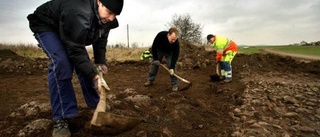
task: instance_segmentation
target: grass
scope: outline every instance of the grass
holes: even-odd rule
[[[301,54],[313,55],[320,56],[320,46],[290,46],[288,47],[277,47],[273,48],[273,50],[277,50],[278,51],[290,53]]]
[[[147,49],[149,48],[127,48],[121,47],[119,48],[107,48],[107,60],[110,61],[122,61],[131,60],[136,61],[140,60],[140,54]]]
[[[261,53],[262,51],[262,49],[269,48],[275,51],[279,51],[283,52],[299,54],[312,55],[320,56],[320,46],[250,46],[250,47],[243,48],[245,47],[239,47],[239,53],[250,54],[257,53]]]
[[[47,58],[46,54],[44,53],[42,49],[35,45],[29,44],[14,44],[0,43],[0,50],[3,49],[8,49],[14,52],[20,56],[21,56],[32,59],[39,58]],[[106,57],[108,61],[124,61],[129,60],[138,61],[141,53],[148,48],[132,48],[118,47],[116,48],[107,48],[107,53]],[[93,54],[93,52],[91,48],[87,48],[89,55],[91,58]]]
[[[257,47],[253,47],[247,48],[239,47],[239,53],[249,54],[260,53],[262,49],[262,48]]]
[[[17,55],[32,59],[37,58],[44,58],[46,57],[45,53],[43,53],[42,49],[35,45],[29,44],[14,44],[0,43],[0,50],[3,49],[8,49],[16,53]]]

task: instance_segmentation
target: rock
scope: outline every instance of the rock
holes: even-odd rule
[[[169,127],[166,127],[162,129],[162,133],[164,134],[164,137],[173,137],[173,133],[167,128]]]
[[[311,113],[311,111],[307,109],[303,108],[297,108],[295,111],[298,113]]]
[[[294,112],[287,112],[289,113],[285,113],[284,116],[287,117],[294,117],[298,116],[298,114]]]
[[[250,126],[250,127],[259,128],[261,128],[261,125],[259,123],[255,123],[251,125]]]
[[[145,131],[140,131],[136,133],[136,137],[148,137],[147,134],[147,132]]]
[[[236,113],[241,113],[241,110],[239,108],[235,108],[234,111]]]
[[[50,127],[50,126],[52,122],[51,120],[47,119],[39,119],[35,120],[30,123],[22,129],[19,131],[18,136],[21,137],[31,136],[42,134],[42,135],[46,133]]]
[[[304,126],[300,126],[298,129],[303,132],[314,132],[316,130],[310,127]]]
[[[243,135],[241,132],[237,131],[233,133],[230,135],[233,137],[242,137]]]
[[[300,102],[298,100],[290,96],[284,96],[283,99],[285,103],[290,104],[297,104]]]
[[[151,102],[151,101],[150,97],[143,95],[136,95],[134,96],[129,96],[124,99],[126,101],[132,102],[139,106],[150,106]]]

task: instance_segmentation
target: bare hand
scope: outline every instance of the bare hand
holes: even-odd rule
[[[174,70],[172,69],[169,70],[171,76],[172,75],[174,74]]]

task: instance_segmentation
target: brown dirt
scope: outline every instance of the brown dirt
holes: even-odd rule
[[[172,92],[171,89],[169,76],[165,70],[160,68],[157,78],[154,85],[150,87],[144,87],[143,85],[147,78],[148,68],[149,63],[133,61],[119,62],[109,62],[108,66],[109,70],[108,75],[104,77],[111,89],[110,94],[114,94],[121,103],[111,105],[110,112],[138,118],[142,118],[146,120],[129,131],[117,134],[111,136],[121,137],[143,136],[154,137],[168,136],[183,137],[199,137],[230,136],[237,130],[234,125],[235,121],[229,114],[236,108],[244,104],[244,99],[243,94],[248,85],[244,79],[250,79],[250,76],[261,76],[261,79],[269,79],[262,77],[266,74],[274,74],[272,79],[277,79],[276,75],[280,73],[284,75],[288,74],[293,75],[295,79],[299,80],[302,73],[307,75],[311,80],[319,80],[320,70],[320,61],[313,61],[309,63],[299,62],[289,57],[283,57],[271,54],[256,54],[248,55],[240,54],[236,56],[233,62],[233,73],[234,77],[232,82],[223,84],[218,82],[211,82],[209,75],[215,74],[215,69],[213,57],[214,53],[206,51],[201,47],[197,47],[187,44],[183,44],[178,66],[178,75],[192,82],[193,86],[186,91]],[[49,103],[49,99],[46,67],[48,63],[48,59],[37,59],[33,60],[21,57],[8,50],[0,50],[0,105],[0,136],[18,136],[19,131],[25,127],[31,121],[38,119],[51,119],[51,115],[50,111],[42,111],[36,115],[19,118],[9,116],[22,105],[34,101],[41,103]],[[91,119],[92,115],[91,111],[86,108],[81,95],[81,90],[75,77],[74,84],[77,94],[79,106],[79,116],[70,120],[70,126],[73,136],[81,137],[98,136],[110,136],[112,135],[94,135],[84,128],[87,123]],[[134,91],[136,94],[148,96],[151,100],[150,104],[137,106],[132,103],[123,101],[125,96],[122,92],[128,90]],[[317,132],[308,133],[291,131],[290,136],[317,136]],[[33,136],[51,136],[52,127],[48,129],[32,135]],[[265,114],[271,118],[273,114]],[[184,83],[180,82],[180,86],[184,86]]]

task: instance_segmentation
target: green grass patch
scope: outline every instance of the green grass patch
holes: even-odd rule
[[[255,46],[241,47],[240,45],[239,49],[239,53],[250,54],[257,53],[261,53],[263,48],[264,49],[269,48],[275,51],[277,51],[289,53],[299,54],[320,56],[320,46]]]
[[[250,46],[242,47],[244,46],[239,46],[239,53],[248,54],[261,53],[262,51],[262,49],[268,48],[272,48],[275,46]]]
[[[239,53],[248,54],[260,53],[261,52],[261,48],[249,47],[251,48],[244,48],[240,47],[239,49]]]
[[[283,46],[281,47],[276,47],[272,48],[273,50],[278,51],[290,53],[301,54],[309,55],[313,55],[320,56],[320,46]]]

